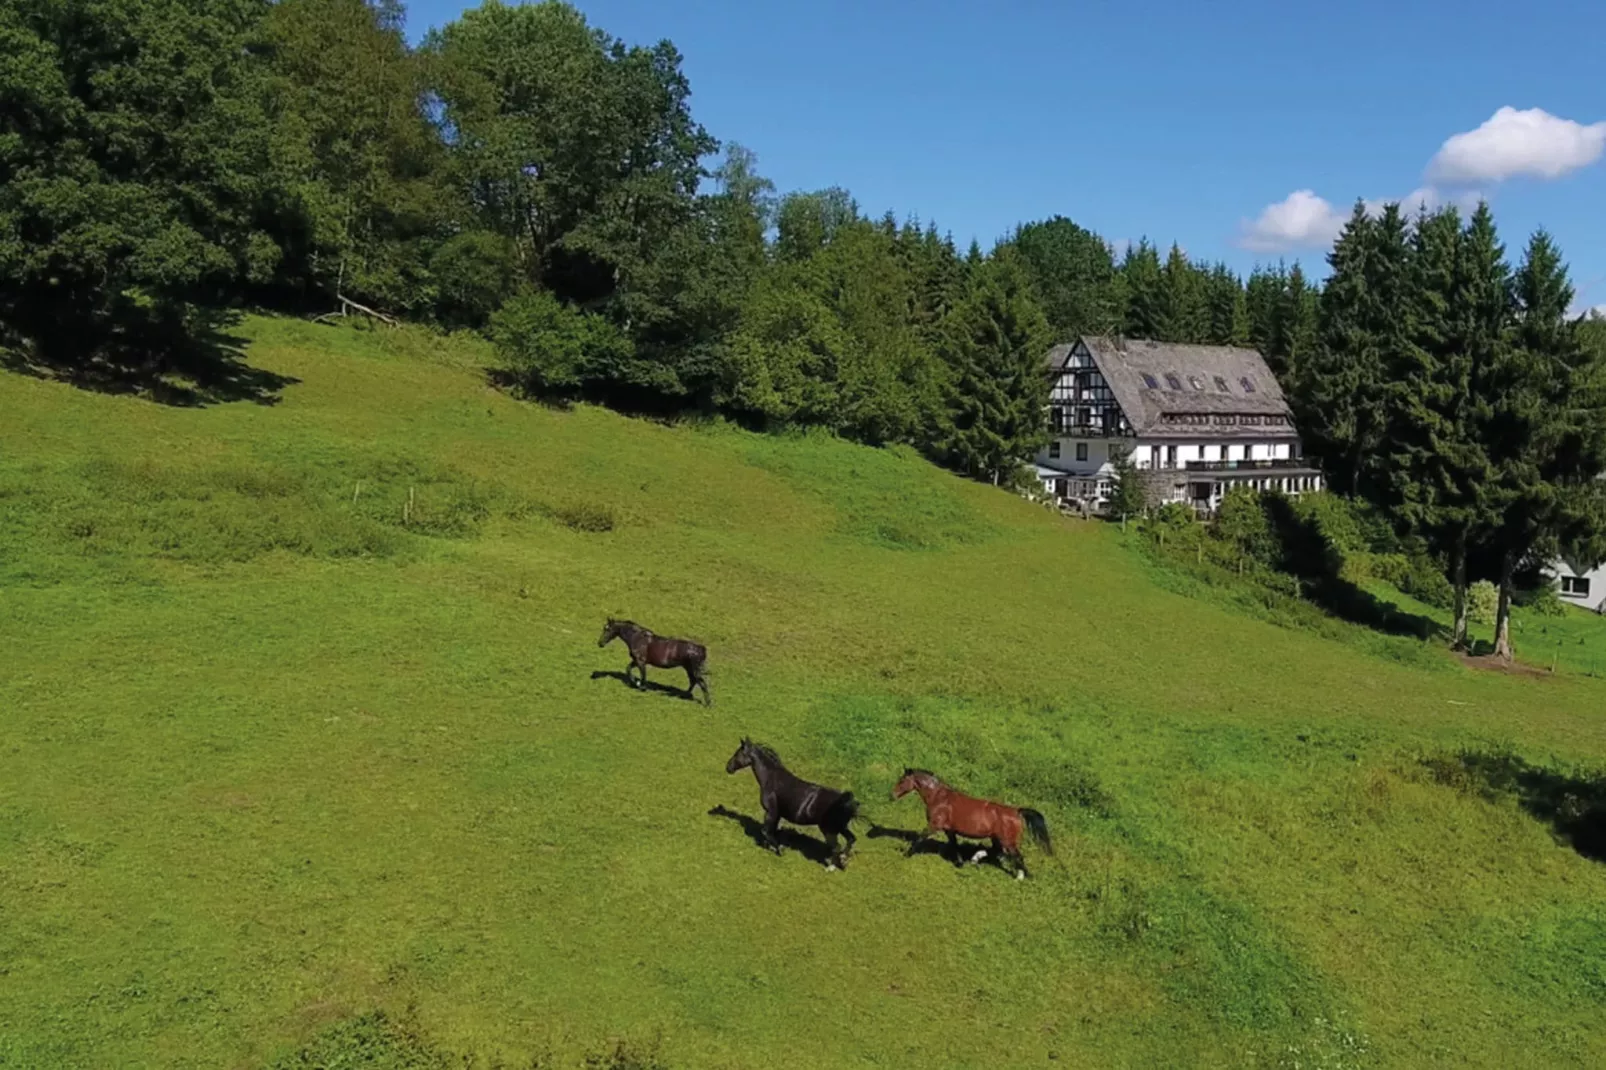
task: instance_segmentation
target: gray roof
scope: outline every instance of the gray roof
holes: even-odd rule
[[[1178,435],[1214,437],[1265,436],[1272,428],[1208,424],[1179,426],[1162,422],[1166,414],[1226,414],[1280,416],[1289,419],[1289,427],[1277,431],[1293,435],[1292,412],[1276,379],[1257,350],[1227,346],[1188,345],[1101,336],[1085,336],[1081,339],[1135,431],[1141,435]],[[1055,346],[1047,356],[1047,368],[1055,374],[1064,366],[1074,347],[1075,342]],[[1183,389],[1173,390],[1166,376],[1174,376]],[[1224,393],[1215,382],[1218,376],[1228,385]],[[1248,379],[1254,391],[1245,391],[1242,380]],[[1158,386],[1150,387],[1144,376],[1150,376]],[[1194,388],[1195,378],[1204,389]]]

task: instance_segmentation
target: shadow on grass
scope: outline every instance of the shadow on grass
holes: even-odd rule
[[[873,826],[867,836],[872,839],[895,839],[912,846],[910,856],[935,855],[956,866],[961,868],[970,861],[978,850],[986,849],[984,863],[1003,870],[1002,860],[989,844],[961,839],[954,845],[949,844],[945,836],[937,838],[923,836],[919,831]]]
[[[1448,637],[1448,630],[1432,618],[1403,611],[1392,603],[1382,600],[1341,575],[1342,561],[1330,547],[1313,520],[1298,516],[1288,498],[1272,495],[1265,499],[1267,514],[1283,550],[1282,570],[1298,578],[1305,595],[1312,602],[1341,619],[1389,634],[1425,640]]]
[[[591,673],[591,680],[608,678],[618,681],[633,690],[641,690],[695,702],[696,696],[693,690],[677,688],[650,680],[646,681],[645,688],[640,687],[632,677],[624,672],[607,670],[598,670]]]
[[[143,397],[160,404],[187,407],[247,401],[265,405],[277,404],[284,389],[300,380],[250,366],[244,356],[245,339],[230,333],[240,318],[235,311],[212,311],[186,335],[136,340],[116,335],[91,351],[88,346],[43,347],[23,339],[9,338],[0,347],[0,367],[18,373],[66,383],[92,392]]]
[[[1463,793],[1491,800],[1513,796],[1526,812],[1550,826],[1556,838],[1590,860],[1606,863],[1606,772],[1565,772],[1533,765],[1515,754],[1464,752],[1458,754],[1425,758],[1422,763],[1436,782]]]
[[[798,851],[810,860],[823,865],[831,859],[824,840],[809,836],[792,827],[783,824],[778,830],[777,839],[783,847]],[[761,820],[719,805],[709,810],[708,815],[727,819],[738,823],[755,846],[768,849],[763,836],[763,826]]]

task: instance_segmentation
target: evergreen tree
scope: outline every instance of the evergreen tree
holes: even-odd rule
[[[1285,294],[1287,283],[1285,272],[1280,264],[1276,269],[1255,268],[1248,281],[1245,294],[1248,344],[1265,358],[1271,371],[1282,380],[1288,370],[1281,357],[1285,350],[1285,333],[1283,320],[1286,310]]]
[[[1467,641],[1467,565],[1470,550],[1487,527],[1489,460],[1479,436],[1476,409],[1480,372],[1502,339],[1505,265],[1486,210],[1463,235],[1458,212],[1448,209],[1429,216],[1424,213],[1415,226],[1411,261],[1412,335],[1403,347],[1389,354],[1387,423],[1390,458],[1381,478],[1391,510],[1402,528],[1420,537],[1448,563],[1454,595],[1453,647],[1463,648]]]
[[[937,449],[946,464],[971,477],[996,483],[1003,482],[1048,439],[1045,415],[1048,386],[1042,363],[1049,336],[1048,320],[1036,300],[1027,270],[1008,250],[979,264],[971,276],[967,296],[949,319],[943,353],[949,368],[946,425]]]
[[[1207,312],[1208,326],[1203,340],[1215,345],[1245,345],[1248,339],[1247,305],[1243,285],[1225,264],[1217,264],[1209,274],[1207,288]]]
[[[1115,303],[1115,264],[1109,247],[1100,237],[1057,215],[1051,219],[1019,226],[1007,244],[1017,252],[1030,272],[1055,339],[1064,342],[1085,334],[1108,334],[1119,328],[1121,321]]]
[[[1209,333],[1205,275],[1190,264],[1180,247],[1173,243],[1162,271],[1160,332],[1157,337],[1161,340],[1178,343],[1195,344],[1202,342]]]
[[[1333,483],[1350,494],[1373,497],[1380,452],[1386,435],[1385,394],[1387,354],[1395,352],[1410,334],[1408,229],[1396,205],[1388,205],[1378,219],[1371,219],[1360,201],[1328,257],[1332,270],[1319,306],[1320,346],[1293,376],[1296,413],[1314,454],[1321,457]]]
[[[1124,283],[1126,309],[1124,333],[1130,337],[1146,339],[1160,339],[1166,332],[1166,298],[1164,294],[1164,279],[1156,249],[1143,238],[1138,245],[1129,249],[1121,270]]]
[[[1319,330],[1318,318],[1319,291],[1308,282],[1300,265],[1296,262],[1288,273],[1279,318],[1279,346],[1275,354],[1280,368],[1273,368],[1280,377],[1291,374],[1301,361],[1311,356],[1317,345]]]
[[[1495,465],[1494,496],[1498,517],[1491,542],[1499,557],[1499,604],[1497,608],[1495,654],[1511,659],[1510,608],[1516,571],[1535,556],[1548,555],[1588,537],[1600,517],[1597,511],[1598,477],[1606,467],[1606,369],[1580,337],[1577,324],[1567,317],[1574,293],[1558,250],[1546,232],[1534,234],[1512,284],[1513,343],[1503,349],[1490,378],[1484,435]]]

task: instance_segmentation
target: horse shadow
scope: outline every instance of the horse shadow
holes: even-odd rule
[[[695,701],[695,693],[689,689],[681,689],[649,679],[646,683],[645,691],[669,696],[689,701]],[[608,670],[592,671],[590,678],[594,680],[608,678],[616,680],[633,690],[640,690],[634,678],[624,672]]]
[[[958,840],[956,847],[951,847],[945,835],[940,834],[935,837],[922,837],[920,831],[872,825],[867,835],[871,839],[895,839],[907,844],[914,844],[913,856],[935,855],[957,867],[963,867],[974,855],[976,851],[985,848],[987,857],[982,862],[1003,870],[1002,861],[990,845],[978,841]]]
[[[777,838],[783,847],[797,851],[813,862],[824,865],[831,861],[831,857],[823,840],[809,836],[794,828],[783,825],[778,829]],[[707,812],[709,816],[723,817],[738,823],[755,846],[768,849],[763,833],[763,821],[746,814],[731,810],[722,805],[717,805]]]

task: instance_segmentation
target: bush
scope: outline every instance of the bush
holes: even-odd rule
[[[1434,608],[1449,609],[1454,605],[1454,589],[1436,562],[1423,552],[1405,558],[1406,564],[1405,572],[1399,581],[1393,581],[1403,592]]]
[[[1474,622],[1484,624],[1494,623],[1498,607],[1498,588],[1488,580],[1479,580],[1469,586],[1467,607],[1469,619]]]
[[[1548,581],[1543,581],[1522,594],[1518,599],[1529,611],[1542,616],[1560,616],[1566,614],[1567,606],[1561,599],[1556,586]]]
[[[586,384],[611,379],[610,371],[630,359],[634,348],[624,334],[608,320],[567,307],[549,292],[527,292],[513,298],[491,317],[490,333],[506,371],[527,392],[544,395],[572,391]]]

